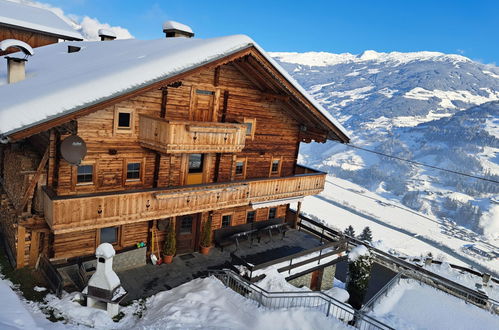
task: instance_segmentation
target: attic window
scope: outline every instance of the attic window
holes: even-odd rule
[[[118,128],[130,128],[131,114],[127,112],[119,112],[118,117]]]

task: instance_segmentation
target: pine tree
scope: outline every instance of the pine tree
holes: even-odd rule
[[[369,253],[356,257],[354,260],[349,259],[348,269],[347,286],[347,290],[350,295],[349,302],[354,308],[359,309],[361,308],[368,286],[372,267],[374,259]]]
[[[355,237],[355,232],[354,228],[350,225],[344,230],[344,234],[351,237]]]
[[[358,238],[363,241],[365,241],[372,242],[373,236],[372,238],[372,233],[369,227],[367,225],[363,230],[361,234],[360,234]]]

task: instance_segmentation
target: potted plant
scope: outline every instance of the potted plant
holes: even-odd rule
[[[163,248],[163,262],[167,264],[173,263],[172,262],[173,256],[175,255],[176,251],[176,237],[173,222],[170,222],[169,226],[168,227],[164,245]]]
[[[203,225],[201,236],[201,240],[200,244],[201,250],[200,252],[206,256],[209,252],[211,248],[211,244],[212,238],[211,239],[212,233],[211,226],[212,222],[210,217]]]

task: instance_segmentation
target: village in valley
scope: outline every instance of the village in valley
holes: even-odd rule
[[[0,329],[499,329],[499,66],[477,63],[465,57],[434,52],[350,54],[267,52],[252,35],[223,33],[207,39],[192,25],[170,19],[156,22],[155,38],[135,38],[124,28],[66,14],[58,7],[34,1],[0,0],[0,251]],[[464,142],[452,146],[460,132]],[[455,87],[444,91],[443,81]],[[463,87],[471,75],[470,88]],[[462,79],[445,80],[461,74]]]

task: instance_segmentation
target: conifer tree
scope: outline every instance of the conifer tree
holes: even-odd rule
[[[372,267],[374,260],[365,246],[359,245],[350,252],[349,256],[347,286],[347,290],[350,295],[349,302],[354,308],[359,309],[361,308],[368,286]]]
[[[358,238],[363,241],[365,241],[372,242],[372,238],[373,240],[371,229],[367,226],[366,226],[361,233]]]
[[[350,225],[344,230],[344,234],[351,237],[355,237],[355,232],[354,228]]]

